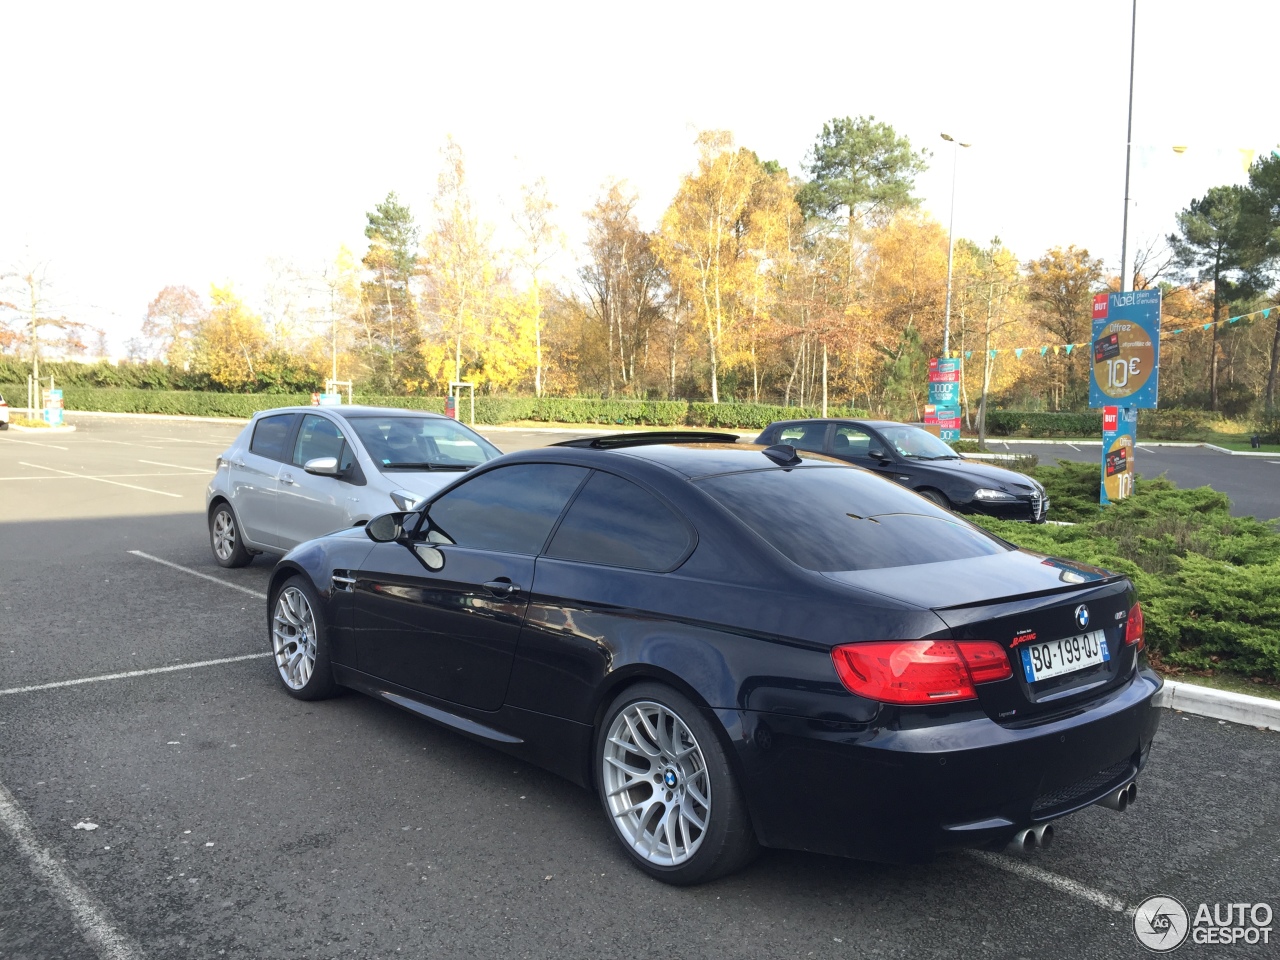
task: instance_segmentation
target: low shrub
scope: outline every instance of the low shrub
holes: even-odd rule
[[[762,430],[773,421],[822,417],[821,407],[813,406],[786,406],[750,403],[731,403],[689,402],[685,424],[697,427],[730,428],[745,430]],[[865,418],[867,412],[848,407],[828,407],[827,417]]]
[[[1057,466],[1033,470],[1053,499],[1052,518],[1078,520],[1074,526],[1038,526],[976,518],[981,525],[1025,549],[1084,562],[1126,573],[1134,582],[1146,616],[1146,640],[1154,655],[1167,667],[1195,670],[1222,670],[1280,682],[1280,531],[1254,518],[1231,517],[1228,497],[1210,488],[1180,489],[1166,479],[1138,480],[1134,496],[1100,509],[1097,504],[1098,466],[1060,462]]]
[[[1101,435],[1102,425],[1101,411],[1069,412],[1041,412],[989,410],[986,415],[986,431],[988,436],[1024,436],[1045,438],[1060,437],[1092,437]]]

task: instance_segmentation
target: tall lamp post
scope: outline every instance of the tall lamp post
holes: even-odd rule
[[[949,235],[944,325],[943,358],[949,356],[949,335],[952,293],[952,282],[954,239],[954,206],[956,187],[956,173],[958,165],[958,151],[960,147],[968,148],[972,144],[960,142],[947,133],[942,133],[941,138],[953,144],[953,177],[950,206]]]

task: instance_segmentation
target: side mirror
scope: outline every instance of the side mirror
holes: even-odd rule
[[[340,475],[337,457],[321,457],[307,461],[303,468],[305,472],[315,475],[335,477]]]
[[[887,453],[881,447],[872,447],[868,449],[868,455],[871,459],[884,462],[890,459]]]
[[[381,515],[370,520],[365,526],[366,535],[372,540],[377,543],[399,542],[405,539],[404,521],[409,514],[401,511]]]

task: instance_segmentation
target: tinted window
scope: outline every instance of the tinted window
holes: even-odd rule
[[[691,535],[687,525],[654,496],[629,481],[606,473],[595,472],[571,506],[547,551],[547,555],[558,558],[650,570],[669,570],[685,556],[691,543]]]
[[[255,454],[277,460],[285,460],[285,445],[295,417],[294,413],[264,417],[257,422],[250,445],[250,451]]]
[[[773,443],[787,444],[799,449],[822,453],[828,423],[823,421],[821,422],[789,424],[781,428]]]
[[[759,471],[721,476],[698,481],[699,487],[710,494],[765,540],[798,565],[814,571],[842,571],[904,566],[1003,553],[1009,548],[982,531],[896,484],[855,468],[816,468]]]
[[[338,427],[330,421],[322,417],[308,414],[304,416],[294,447],[293,463],[301,466],[315,458],[332,457],[338,460],[340,468],[350,465],[342,461],[351,459],[345,448],[344,438]]]
[[[857,427],[849,425],[838,425],[835,432],[832,451],[835,456],[842,457],[867,457],[869,448],[872,444],[872,439],[869,433]]]
[[[924,429],[909,425],[898,425],[884,430],[886,438],[900,455],[910,458],[927,459],[956,459],[957,456],[950,446]]]
[[[444,494],[428,508],[432,539],[439,540],[441,533],[446,541],[465,546],[516,554],[537,555],[564,507],[587,473],[586,468],[549,464],[519,464],[487,472]]]
[[[396,415],[384,416],[355,416],[347,418],[369,455],[380,468],[395,469],[424,469],[428,466],[462,468],[478,465],[499,455],[500,451],[474,432],[450,419]]]

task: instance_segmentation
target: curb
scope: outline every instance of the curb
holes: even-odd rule
[[[75,432],[76,426],[66,424],[56,427],[31,427],[14,424],[9,424],[7,429],[12,432],[42,434],[58,434]]]
[[[1156,705],[1182,712],[1276,731],[1280,731],[1280,701],[1257,697],[1181,682],[1166,680],[1155,701]]]

